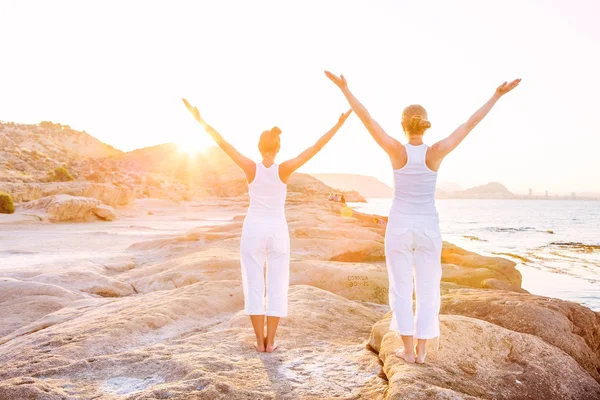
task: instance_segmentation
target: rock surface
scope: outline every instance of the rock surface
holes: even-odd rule
[[[442,263],[448,264],[444,266],[444,280],[462,285],[470,286],[478,288],[486,287],[486,280],[491,279],[504,282],[509,285],[508,287],[518,291],[521,287],[522,279],[521,273],[515,268],[516,263],[512,261],[498,257],[486,257],[463,249],[448,243],[444,243],[442,254]],[[488,281],[487,285],[495,285]]]
[[[395,355],[395,350],[402,345],[402,340],[393,332],[388,331],[392,313],[374,325],[369,344],[377,352],[384,365],[383,370],[389,381],[389,387],[383,399],[425,399],[429,398],[452,399],[594,399],[600,398],[600,385],[568,354],[533,335],[512,331],[479,319],[456,315],[441,315],[441,336],[439,349],[429,346],[426,365],[409,364]]]
[[[75,302],[68,308],[45,319],[59,322],[33,334],[16,338],[5,344],[0,355],[0,398],[21,397],[28,395],[87,398],[98,396],[105,398],[179,398],[220,399],[333,398],[377,398],[385,388],[378,375],[380,368],[376,356],[365,348],[365,340],[372,324],[383,315],[382,307],[358,304],[324,291],[306,286],[294,286],[290,292],[290,315],[280,327],[280,348],[276,354],[257,353],[253,346],[254,335],[248,328],[247,317],[239,312],[243,302],[241,288],[238,281],[218,281],[195,284],[175,290],[154,292],[143,297],[118,299],[94,304]]]
[[[439,352],[431,346],[427,365],[406,365],[392,353],[400,341],[388,332],[387,273],[383,257],[384,227],[366,218],[356,218],[350,209],[326,201],[290,202],[286,210],[292,243],[289,315],[281,321],[277,339],[280,347],[274,354],[257,353],[253,346],[254,335],[243,307],[239,260],[239,244],[245,201],[219,199],[212,202],[192,203],[145,199],[136,201],[134,207],[119,210],[119,218],[112,223],[66,224],[3,224],[9,234],[0,244],[0,253],[9,255],[0,266],[0,318],[8,323],[0,325],[0,399],[89,399],[306,399],[471,398],[475,399],[544,398],[588,399],[599,394],[597,375],[599,341],[598,320],[600,314],[568,302],[550,300],[521,292],[520,275],[511,261],[479,256],[445,243],[444,256],[442,335]]]
[[[442,312],[449,314],[459,314],[487,321],[510,330],[534,335],[557,347],[575,359],[594,379],[600,383],[600,314],[576,303],[546,297],[500,291],[482,291],[470,289],[450,290],[442,296]]]

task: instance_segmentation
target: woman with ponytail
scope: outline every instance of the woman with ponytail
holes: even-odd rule
[[[434,198],[438,170],[443,159],[462,142],[471,131],[488,113],[500,98],[518,85],[521,79],[500,85],[489,100],[463,124],[446,138],[429,147],[423,143],[423,137],[427,129],[431,127],[426,111],[421,105],[410,105],[403,110],[401,124],[408,142],[405,146],[387,134],[350,91],[343,75],[338,76],[326,71],[326,76],[340,88],[352,108],[374,139],[389,156],[394,172],[394,196],[386,230],[385,245],[386,261],[389,278],[389,303],[392,313],[390,329],[401,335],[404,346],[396,350],[396,355],[410,363],[424,363],[426,355],[426,344],[428,339],[439,338],[440,283],[442,274],[441,260],[442,242],[437,211]],[[413,316],[413,274],[416,297],[416,317]],[[415,348],[413,338],[418,340]]]
[[[242,277],[245,306],[245,312],[250,318],[257,338],[256,349],[260,352],[273,352],[277,347],[274,341],[280,318],[287,316],[289,276],[290,241],[284,209],[287,191],[287,182],[291,175],[321,150],[342,126],[350,114],[351,110],[341,115],[337,123],[313,145],[294,158],[279,164],[275,163],[275,159],[280,149],[280,129],[275,127],[262,133],[259,140],[258,147],[262,157],[262,162],[256,163],[242,155],[215,130],[202,119],[197,109],[183,99],[186,106],[195,118],[223,151],[244,171],[248,181],[250,205],[243,224],[240,249]],[[267,260],[266,285],[266,311],[265,308],[265,291],[264,266]],[[267,334],[264,333],[265,315],[267,323]]]

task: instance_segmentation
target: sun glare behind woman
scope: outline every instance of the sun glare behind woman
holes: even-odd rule
[[[188,154],[193,155],[205,151],[211,144],[208,140],[200,135],[190,135],[186,137],[179,138],[176,142],[179,151]]]

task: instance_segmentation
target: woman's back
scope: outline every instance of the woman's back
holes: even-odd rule
[[[390,214],[397,215],[417,215],[437,217],[438,213],[435,204],[435,196],[437,177],[437,172],[427,167],[426,162],[427,151],[429,147],[424,144],[417,146],[406,144],[407,161],[405,166],[399,169],[394,170],[394,197]]]
[[[256,164],[256,174],[253,181],[249,185],[250,206],[248,212],[248,216],[257,219],[267,219],[271,220],[285,218],[284,211],[287,192],[287,185],[282,182],[279,176],[279,164],[272,164],[269,168],[265,167],[263,163]]]

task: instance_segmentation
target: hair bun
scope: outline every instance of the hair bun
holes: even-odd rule
[[[410,119],[410,125],[413,130],[418,131],[423,131],[426,129],[431,128],[431,122],[430,122],[419,115],[413,115]]]
[[[280,128],[276,126],[271,129],[271,134],[275,136],[277,136],[281,135],[282,132]]]
[[[410,123],[412,130],[417,131],[423,131],[431,127],[431,124],[429,120],[423,119],[423,117],[419,115],[415,115],[410,118]]]

